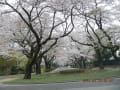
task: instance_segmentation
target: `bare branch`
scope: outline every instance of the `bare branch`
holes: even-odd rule
[[[74,38],[70,36],[71,40],[77,43],[78,44],[82,45],[89,46],[93,47],[93,45],[91,44],[79,42],[79,41],[74,39]]]

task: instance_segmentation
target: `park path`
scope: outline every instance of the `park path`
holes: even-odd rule
[[[23,76],[22,74],[18,75],[12,75],[4,76],[0,76],[0,83],[8,82],[9,81],[17,79]]]
[[[8,82],[12,80],[19,79],[17,78],[8,78],[0,80],[0,83]]]

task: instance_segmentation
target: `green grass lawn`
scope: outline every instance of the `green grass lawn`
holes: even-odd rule
[[[97,70],[81,73],[66,74],[49,74],[51,73],[47,74],[35,75],[33,73],[32,78],[31,80],[25,80],[20,77],[18,78],[20,79],[13,80],[6,83],[23,83],[21,84],[26,83],[48,83],[61,82],[76,81],[78,81],[86,79],[98,79],[109,78],[116,77],[120,77],[120,69],[107,69],[103,70]]]

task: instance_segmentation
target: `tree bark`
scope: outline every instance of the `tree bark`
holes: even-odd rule
[[[102,71],[104,69],[104,65],[102,56],[100,50],[100,48],[96,48],[98,49],[95,49],[97,55],[98,65],[99,63],[99,67]]]
[[[49,72],[50,70],[49,64],[46,59],[48,58],[44,59],[45,63],[45,72]]]
[[[84,57],[83,64],[83,69],[86,69],[86,61]]]
[[[28,62],[26,66],[25,72],[24,79],[31,79],[32,66],[33,65]]]
[[[79,63],[81,70],[82,68],[82,60],[80,60]]]
[[[49,58],[47,56],[43,56],[45,64],[45,72],[49,72],[50,71],[50,67]]]
[[[104,68],[104,64],[102,60],[99,62],[99,67],[102,71]]]
[[[42,58],[39,58],[39,60],[37,60],[36,65],[36,74],[41,74],[41,66]]]
[[[40,62],[37,62],[36,65],[36,74],[41,74],[41,67]]]

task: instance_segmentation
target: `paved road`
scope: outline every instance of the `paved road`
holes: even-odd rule
[[[109,82],[105,83],[101,82],[97,83],[83,82],[76,82],[62,83],[58,83],[54,84],[56,83],[50,84],[33,84],[19,85],[0,84],[0,90],[120,90],[120,79],[116,79],[112,82]]]

